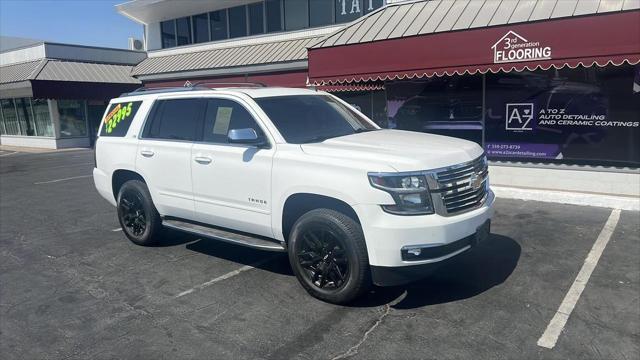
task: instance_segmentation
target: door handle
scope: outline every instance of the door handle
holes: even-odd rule
[[[212,161],[213,160],[209,157],[200,156],[196,156],[194,159],[197,163],[205,165],[210,164]]]
[[[152,157],[154,154],[155,153],[151,150],[141,150],[140,154],[145,157]]]

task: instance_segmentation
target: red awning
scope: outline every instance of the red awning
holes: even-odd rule
[[[598,65],[602,66],[640,63],[640,11],[636,10],[602,15],[577,17],[441,33],[330,47],[309,48],[309,81],[311,85],[330,85],[363,82],[418,78],[445,75],[527,70]]]
[[[373,91],[384,90],[384,83],[367,83],[365,84],[347,84],[341,85],[315,86],[318,90],[330,92],[348,92],[369,91]]]

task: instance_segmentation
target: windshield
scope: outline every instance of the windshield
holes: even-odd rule
[[[255,100],[268,116],[288,143],[298,144],[314,142],[320,142],[326,139],[379,129],[359,115],[349,107],[326,95],[294,95],[284,96],[259,98]]]

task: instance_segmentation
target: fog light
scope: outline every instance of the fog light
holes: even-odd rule
[[[420,256],[421,252],[421,248],[415,248],[407,250],[408,253],[413,255],[416,256]]]

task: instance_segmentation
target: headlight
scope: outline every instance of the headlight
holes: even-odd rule
[[[386,191],[394,198],[395,205],[382,205],[383,210],[390,213],[400,215],[421,215],[434,213],[433,207],[425,176],[420,174],[408,174],[404,175],[388,174],[379,174],[371,173],[369,177],[370,182],[373,187]]]

